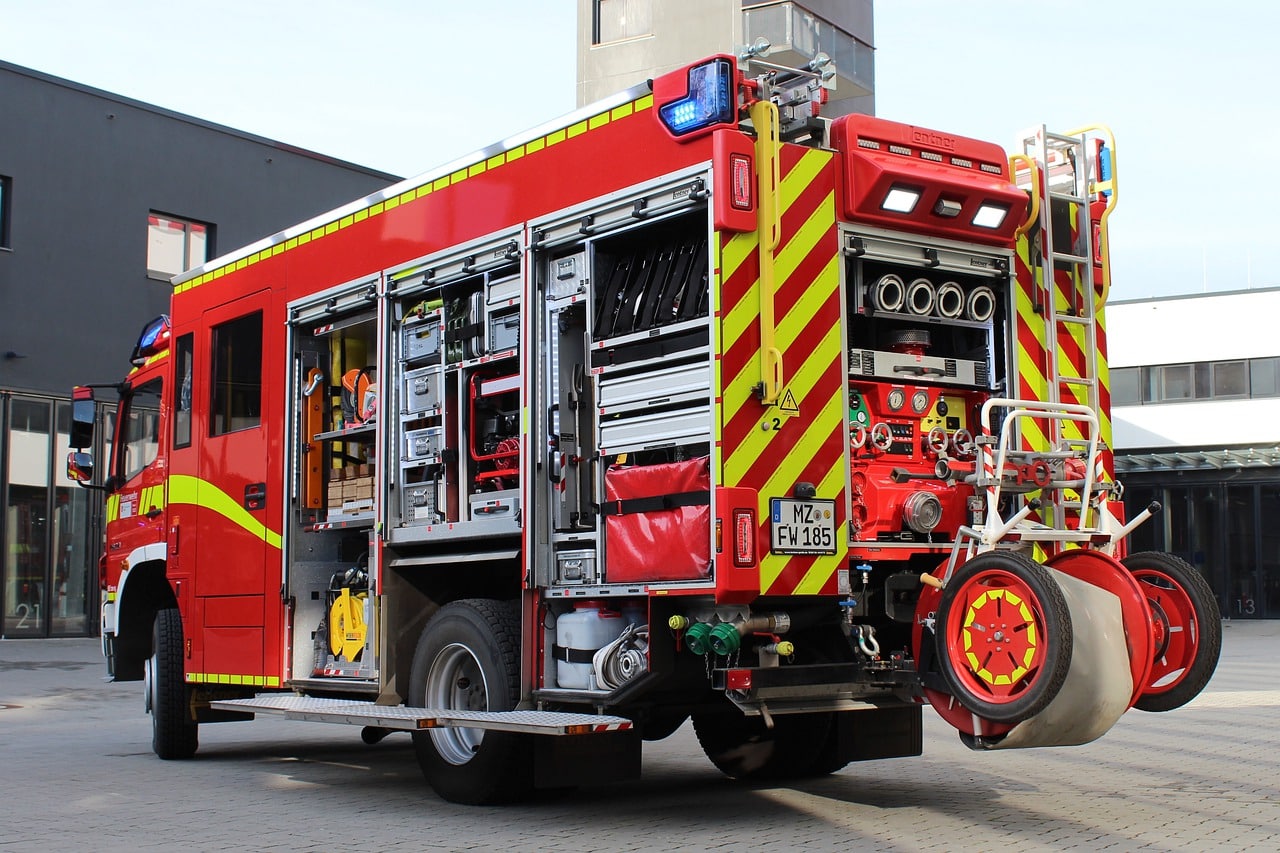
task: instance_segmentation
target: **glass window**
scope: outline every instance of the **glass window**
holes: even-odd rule
[[[11,428],[9,432],[8,483],[5,523],[3,590],[4,614],[2,631],[7,636],[43,636],[48,612],[47,566],[48,562],[48,501],[52,452],[49,429],[51,418],[49,400],[14,398],[10,404]]]
[[[212,226],[152,212],[148,216],[148,238],[147,267],[148,275],[154,278],[166,279],[206,262],[211,248]]]
[[[1156,402],[1160,401],[1159,384],[1162,370],[1158,367],[1142,367],[1142,385],[1143,395],[1142,399],[1144,403]]]
[[[6,176],[0,175],[0,248],[10,248],[10,216],[12,179]]]
[[[1233,361],[1231,362],[1217,362],[1212,365],[1213,375],[1213,396],[1217,398],[1246,397],[1249,392],[1247,363],[1243,361]]]
[[[1113,405],[1119,406],[1128,405],[1137,405],[1141,403],[1141,368],[1116,368],[1111,371],[1111,388]]]
[[[180,337],[176,342],[175,371],[176,390],[174,406],[174,448],[185,447],[191,443],[192,394],[193,336],[189,334]]]
[[[1195,391],[1194,395],[1196,399],[1210,399],[1213,395],[1211,365],[1207,363],[1200,363],[1193,366],[1194,373]]]
[[[652,9],[650,0],[595,0],[593,43],[599,44],[647,35],[652,32]]]
[[[159,447],[159,427],[162,380],[156,379],[134,388],[125,403],[126,408],[120,443],[122,454],[118,471],[126,481],[133,478],[157,458]]]
[[[1277,368],[1277,364],[1280,360],[1274,357],[1250,359],[1249,366],[1250,395],[1254,397],[1266,397],[1280,395],[1280,372]]]
[[[262,312],[257,312],[213,328],[212,402],[209,433],[214,436],[259,425],[261,414],[261,384]]]
[[[1161,399],[1168,401],[1192,399],[1192,374],[1191,365],[1165,365],[1159,369],[1162,376]]]

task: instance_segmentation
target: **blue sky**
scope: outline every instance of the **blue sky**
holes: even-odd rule
[[[1272,88],[1280,79],[1280,52],[1272,45],[1280,26],[1280,4],[1234,0],[1206,3],[1187,0],[1079,0],[1063,3],[1004,0],[877,0],[875,33],[878,112],[880,116],[1012,145],[1019,131],[1044,121],[1054,130],[1101,121],[1115,130],[1121,193],[1112,232],[1115,299],[1280,285],[1280,206],[1269,197],[1270,169],[1280,137],[1280,107]],[[330,0],[227,0],[206,4],[128,0],[0,0],[0,59],[386,171],[413,175],[574,109],[576,3],[571,0],[475,0],[469,3],[401,0],[355,3]]]

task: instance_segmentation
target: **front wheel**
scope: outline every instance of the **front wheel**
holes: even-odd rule
[[[191,710],[190,689],[185,683],[183,665],[183,638],[181,617],[178,609],[167,609],[157,612],[153,626],[152,655],[146,662],[144,677],[146,687],[147,707],[151,714],[153,733],[153,750],[158,757],[166,760],[191,758],[198,748],[198,727]]]
[[[1162,552],[1139,552],[1127,556],[1122,563],[1133,575],[1145,594],[1152,613],[1155,646],[1152,669],[1145,687],[1134,706],[1145,711],[1168,711],[1184,705],[1200,693],[1214,672],[1220,654],[1222,635],[1221,619],[1216,599],[1206,580],[1194,567],[1174,555]]]
[[[513,709],[519,698],[519,614],[516,603],[470,598],[445,605],[428,622],[419,641],[411,667],[409,706],[447,710],[504,711]],[[447,801],[468,804],[485,804],[519,799],[531,790],[532,749],[529,735],[460,727],[442,727],[412,733],[416,755],[427,782]]]

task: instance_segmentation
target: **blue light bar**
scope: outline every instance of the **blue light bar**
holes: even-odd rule
[[[662,105],[659,109],[660,120],[673,135],[680,136],[717,124],[731,123],[735,117],[733,66],[727,59],[716,59],[706,63],[691,67],[688,72],[688,94],[684,98]]]
[[[165,315],[161,315],[143,328],[130,360],[135,366],[140,366],[145,363],[146,359],[167,349],[169,344],[171,328],[169,317]]]

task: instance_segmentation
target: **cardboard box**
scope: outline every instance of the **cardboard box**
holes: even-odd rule
[[[342,505],[342,511],[344,515],[368,513],[373,511],[373,502],[371,498],[369,499],[349,500],[345,500]]]

